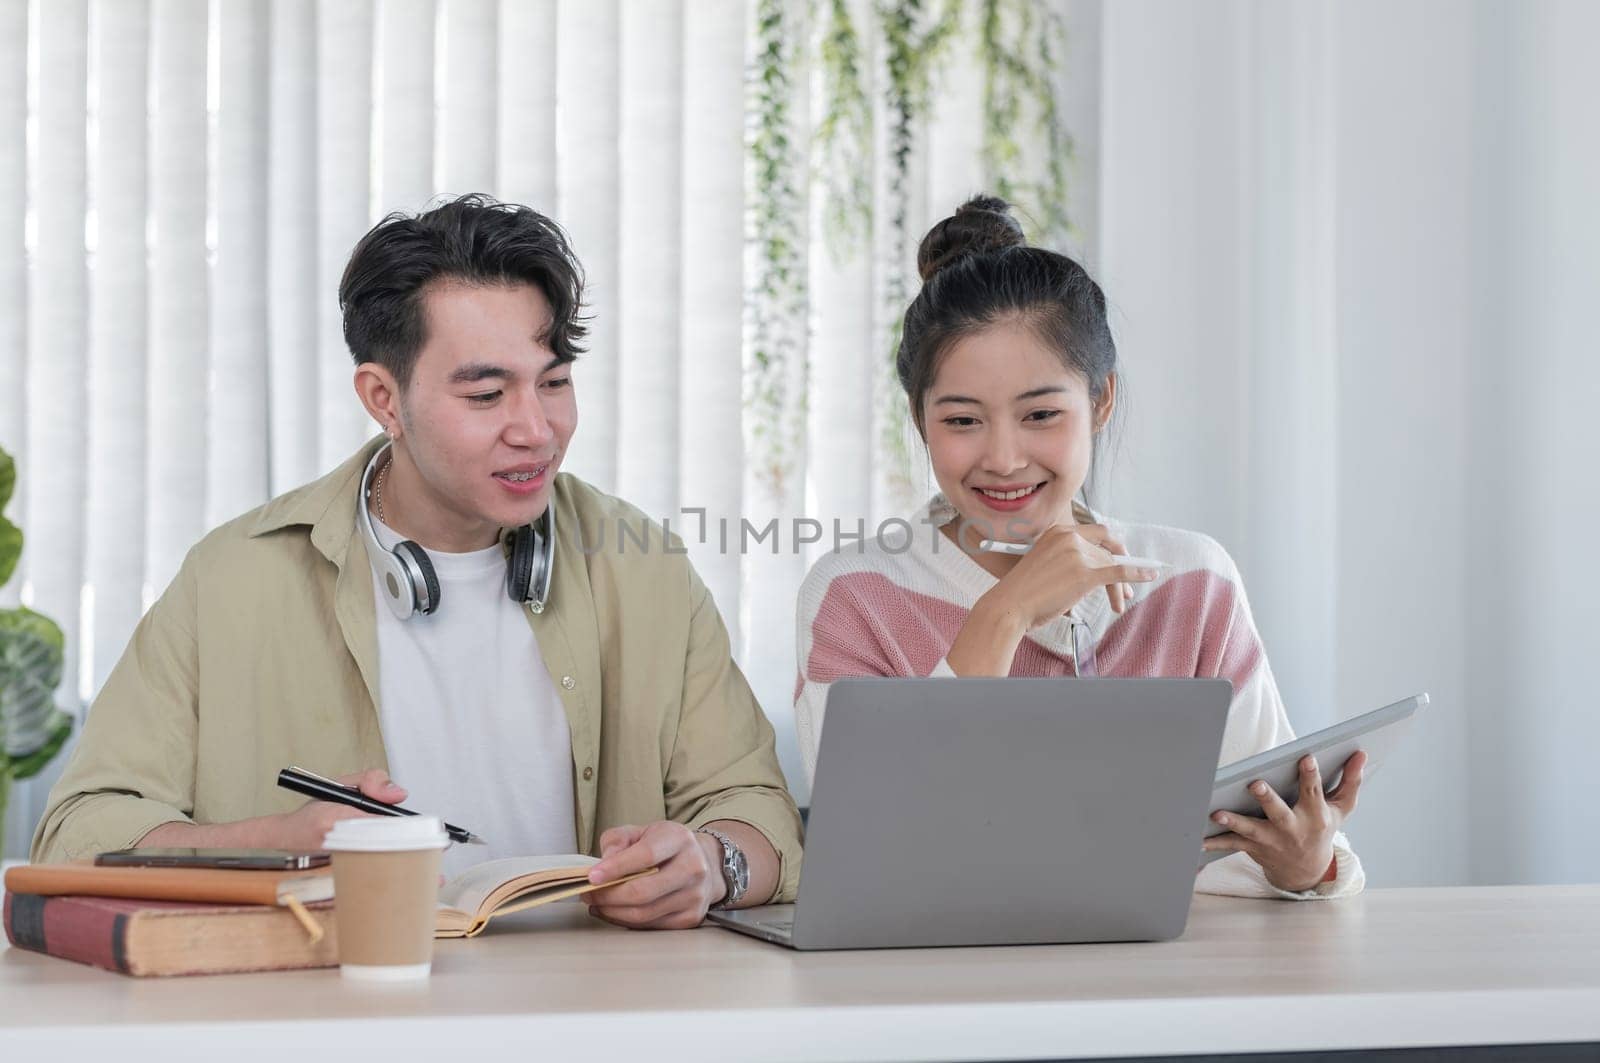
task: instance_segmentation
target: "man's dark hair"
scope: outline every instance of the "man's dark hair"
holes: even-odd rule
[[[469,194],[416,215],[393,212],[368,231],[355,247],[341,280],[339,295],[345,340],[357,365],[374,361],[389,369],[402,389],[407,387],[418,355],[427,337],[422,295],[428,286],[445,280],[479,285],[528,283],[539,289],[549,302],[553,319],[546,340],[558,360],[571,363],[583,349],[586,316],[581,315],[584,275],[563,231],[553,220],[525,206],[499,202],[488,195]]]

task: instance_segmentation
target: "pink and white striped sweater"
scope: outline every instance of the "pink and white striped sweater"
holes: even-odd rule
[[[1073,638],[1088,663],[1085,673],[1106,677],[1221,677],[1235,687],[1218,764],[1227,764],[1281,744],[1294,737],[1255,626],[1235,564],[1219,543],[1201,534],[1153,525],[1121,523],[1081,510],[1079,519],[1104,524],[1132,555],[1152,557],[1172,563],[1156,582],[1136,585],[1132,605],[1118,616],[1103,589],[1092,593],[1065,616],[1030,632],[1018,648],[1011,671],[1013,676],[1052,677],[1076,675]],[[799,596],[796,716],[800,747],[809,777],[813,777],[829,684],[843,677],[954,675],[945,658],[977,599],[998,581],[936,528],[956,515],[938,495],[911,525],[915,531],[824,555],[808,573]],[[1341,833],[1335,843],[1337,878],[1301,894],[1274,888],[1256,863],[1242,852],[1208,864],[1195,881],[1198,892],[1257,897],[1322,898],[1357,894],[1365,882],[1360,862]]]

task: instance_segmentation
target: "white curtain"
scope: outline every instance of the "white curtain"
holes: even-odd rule
[[[728,619],[737,656],[779,731],[780,758],[802,786],[792,716],[793,599],[810,558],[831,541],[832,520],[869,529],[908,502],[883,487],[895,478],[874,419],[879,417],[889,331],[882,291],[888,245],[882,224],[852,253],[836,257],[821,245],[823,203],[803,194],[807,430],[791,474],[777,495],[745,458],[746,291],[757,262],[749,256],[746,71],[754,53],[755,0],[0,0],[0,442],[19,459],[19,488],[9,512],[28,537],[19,571],[0,601],[23,601],[57,619],[69,635],[63,702],[78,707],[103,683],[139,616],[210,527],[319,475],[349,455],[372,429],[351,389],[351,364],[340,330],[336,286],[349,252],[364,230],[391,210],[418,211],[436,195],[483,191],[552,213],[568,229],[591,282],[592,338],[576,371],[582,423],[566,467],[658,515],[690,539],[691,555]],[[952,49],[931,116],[920,122],[908,227],[914,235],[985,183],[970,4],[966,42]],[[7,815],[7,855],[20,855],[60,762],[44,778],[17,786]],[[809,135],[811,99],[821,91],[821,72],[795,69],[791,101],[792,138]],[[775,555],[767,541],[742,556],[741,520],[763,529],[775,517],[784,523]],[[800,548],[792,520],[816,516],[830,534]],[[886,142],[869,162],[881,204]],[[1055,4],[1071,20],[1099,9],[1083,0]],[[1094,32],[1073,36],[1073,56],[1094,54]],[[706,511],[706,542],[682,509]],[[795,26],[810,7],[790,0],[785,13]]]

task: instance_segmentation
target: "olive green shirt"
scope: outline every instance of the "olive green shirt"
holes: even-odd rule
[[[216,529],[191,550],[174,581],[143,619],[95,702],[33,840],[34,861],[76,858],[133,845],[156,825],[176,821],[219,823],[293,810],[305,799],[275,786],[278,770],[293,763],[330,776],[387,766],[377,707],[379,681],[373,577],[355,511],[362,470],[383,439],[376,439],[330,474]],[[777,900],[793,899],[801,862],[801,822],[776,760],[773,730],[732,658],[725,624],[678,541],[636,509],[567,474],[558,475],[553,491],[558,540],[549,605],[528,619],[567,716],[572,746],[577,840],[589,854],[610,826],[670,819],[695,827],[720,818],[744,822],[767,837],[781,860]]]

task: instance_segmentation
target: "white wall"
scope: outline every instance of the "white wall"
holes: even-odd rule
[[[1467,382],[1493,354],[1474,328],[1471,297],[1476,266],[1470,177],[1475,166],[1494,161],[1475,150],[1473,7],[1446,3],[1341,5],[1338,32],[1337,292],[1339,496],[1337,695],[1346,712],[1427,688],[1436,701],[1401,772],[1381,780],[1357,830],[1379,882],[1461,882],[1467,870],[1469,766],[1466,756],[1465,648],[1471,587],[1464,577],[1469,519],[1486,501],[1470,499],[1466,481]]]
[[[1395,769],[1376,779],[1351,830],[1374,884],[1594,880],[1600,872],[1596,810],[1586,798],[1580,757],[1600,739],[1590,660],[1600,648],[1600,567],[1533,560],[1583,552],[1600,513],[1595,418],[1600,378],[1589,310],[1600,295],[1600,125],[1593,120],[1600,75],[1583,46],[1600,32],[1600,6],[1571,2],[1134,2],[1106,5],[1103,44],[1101,271],[1130,378],[1132,407],[1111,498],[1121,514],[1199,528],[1219,537],[1238,559],[1291,715],[1302,731],[1425,688],[1435,702]]]
[[[1467,583],[1493,580],[1495,597],[1484,610],[1469,600],[1474,772],[1472,874],[1483,881],[1594,881],[1600,874],[1600,810],[1588,782],[1588,758],[1600,745],[1600,708],[1595,665],[1600,655],[1600,571],[1594,559],[1594,530],[1600,526],[1600,346],[1593,312],[1600,299],[1600,124],[1596,107],[1600,84],[1592,43],[1600,39],[1600,4],[1566,0],[1507,8],[1511,15],[1485,32],[1503,35],[1507,86],[1501,171],[1506,195],[1500,276],[1481,293],[1486,306],[1504,306],[1502,326],[1493,333],[1494,355],[1481,368],[1472,421],[1489,429],[1477,455],[1498,490],[1468,517],[1481,533],[1469,558]],[[1474,461],[1465,472],[1476,496],[1479,469]]]

